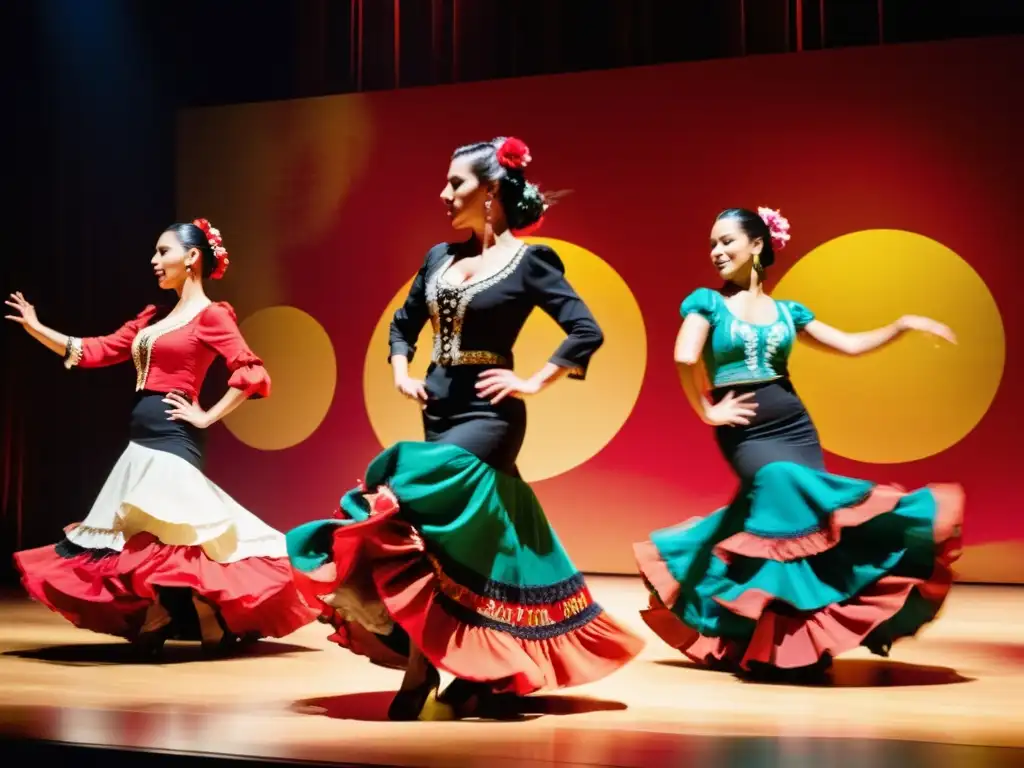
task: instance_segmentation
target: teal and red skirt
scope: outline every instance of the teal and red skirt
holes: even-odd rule
[[[741,481],[740,489],[730,504],[708,515],[656,532],[633,548],[639,569],[652,596],[643,620],[666,642],[697,663],[749,672],[758,667],[791,670],[818,667],[843,652],[862,646],[884,657],[896,640],[914,635],[936,617],[952,586],[951,564],[960,556],[964,498],[960,485],[936,485],[912,491],[826,473],[816,429],[788,381],[750,387],[759,406],[750,427],[720,427],[717,434],[719,445]]]
[[[361,485],[344,495],[336,518],[307,523],[287,533],[289,555],[300,590],[323,607],[322,619],[334,625],[332,641],[379,664],[402,667],[412,642],[436,667],[464,680],[492,683],[495,692],[523,695],[539,690],[579,685],[603,678],[637,656],[644,642],[609,616],[595,600],[549,524],[532,489],[520,478],[496,468],[462,446],[441,442],[400,442],[374,458]]]

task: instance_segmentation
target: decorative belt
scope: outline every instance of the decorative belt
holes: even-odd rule
[[[503,356],[489,351],[460,350],[454,354],[444,353],[433,356],[432,360],[435,364],[446,367],[465,365],[479,365],[510,366],[510,361]]]

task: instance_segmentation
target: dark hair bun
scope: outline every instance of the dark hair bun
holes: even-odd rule
[[[544,214],[546,206],[544,195],[536,185],[525,180],[521,173],[511,170],[506,177],[500,182],[500,194],[507,221],[510,228],[515,230],[524,229],[536,223]]]

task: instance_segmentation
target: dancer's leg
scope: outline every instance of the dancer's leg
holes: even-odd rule
[[[170,613],[160,600],[158,594],[155,600],[147,609],[143,623],[138,636],[134,639],[133,644],[142,655],[150,657],[156,656],[161,652],[165,642],[170,635],[172,627],[172,618]]]

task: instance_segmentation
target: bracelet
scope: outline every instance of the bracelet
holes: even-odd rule
[[[79,364],[83,355],[83,349],[82,340],[77,337],[68,337],[64,358],[64,367],[69,370]]]

